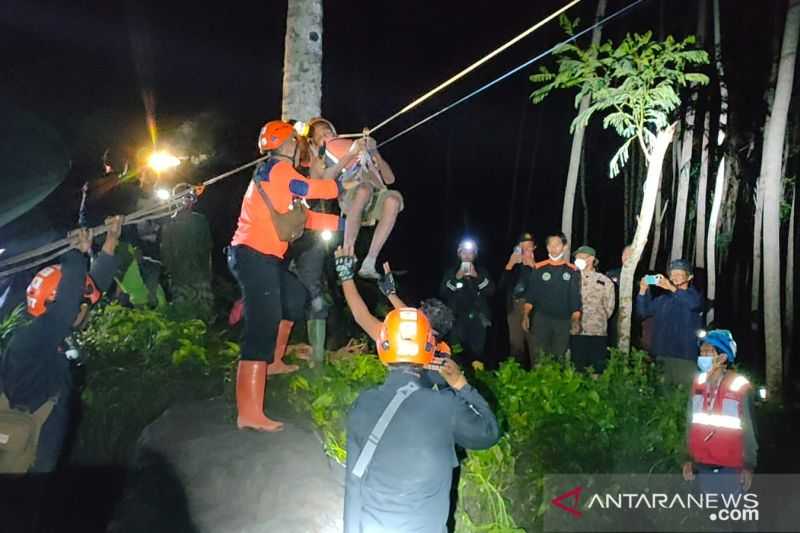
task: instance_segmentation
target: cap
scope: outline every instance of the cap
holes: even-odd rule
[[[690,275],[693,275],[693,268],[691,264],[687,261],[683,259],[677,259],[670,262],[669,266],[668,271],[679,270],[683,271]]]
[[[581,245],[574,253],[575,255],[583,253],[589,255],[593,257],[596,257],[596,250],[590,246],[586,245]]]

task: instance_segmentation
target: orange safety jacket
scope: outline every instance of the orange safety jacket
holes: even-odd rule
[[[744,442],[743,425],[745,398],[750,388],[750,382],[742,376],[731,373],[723,378],[717,391],[711,391],[707,382],[707,373],[701,373],[694,379],[692,397],[692,409],[689,433],[689,451],[694,461],[703,464],[735,468],[742,468],[744,464]]]
[[[334,180],[312,179],[304,178],[288,161],[273,159],[266,160],[256,171],[255,180],[260,180],[261,186],[269,197],[277,211],[283,213],[287,211],[293,199],[297,197],[305,199],[334,199],[339,195],[338,183]],[[288,243],[280,240],[275,229],[267,206],[258,192],[255,181],[251,181],[244,197],[236,231],[231,242],[232,246],[245,245],[263,254],[283,258],[288,248]],[[316,212],[307,210],[306,229],[336,231],[339,227],[339,219],[337,215]]]

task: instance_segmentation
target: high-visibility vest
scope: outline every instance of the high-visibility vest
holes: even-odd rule
[[[744,401],[750,389],[750,382],[745,378],[732,372],[723,377],[718,389],[714,391],[707,382],[707,373],[702,373],[697,376],[693,384],[692,399],[692,416],[689,434],[689,451],[696,463],[734,468],[742,468],[744,455],[743,418]]]

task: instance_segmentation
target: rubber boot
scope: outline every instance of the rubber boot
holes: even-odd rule
[[[284,429],[282,423],[270,419],[264,415],[264,401],[267,378],[267,363],[263,361],[240,360],[237,373],[237,385],[236,392],[238,416],[237,425],[239,429],[252,429],[257,431],[274,432]]]
[[[312,348],[312,357],[314,362],[318,364],[323,364],[325,355],[326,325],[326,319],[314,319],[307,321],[308,338]]]
[[[268,367],[267,371],[269,375],[285,374],[294,372],[300,369],[297,365],[288,365],[283,362],[284,357],[294,322],[285,320],[282,320],[279,325],[275,346],[274,358],[272,363]]]

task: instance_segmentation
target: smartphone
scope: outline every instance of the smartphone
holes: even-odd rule
[[[516,246],[513,251],[514,254],[516,255],[520,255],[522,254],[522,250],[520,246]]]
[[[662,276],[659,274],[655,275],[646,275],[645,278],[645,283],[648,285],[658,285],[659,281],[660,280]]]
[[[430,370],[437,371],[445,365],[446,358],[438,357],[434,357],[431,363],[424,365],[424,369]]]
[[[462,273],[466,273],[470,271],[471,267],[471,263],[469,262],[462,262],[460,268],[460,269]]]

